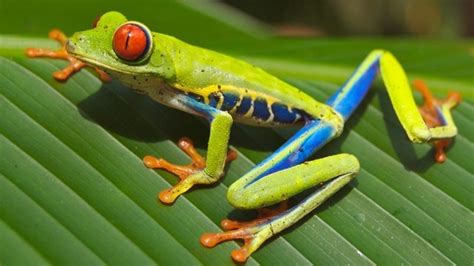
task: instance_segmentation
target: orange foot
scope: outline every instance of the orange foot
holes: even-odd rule
[[[29,57],[38,57],[57,58],[67,60],[71,63],[65,68],[57,71],[53,73],[54,78],[60,81],[64,81],[84,67],[86,67],[85,63],[69,55],[66,49],[67,38],[64,33],[56,29],[49,32],[49,38],[57,41],[61,44],[61,48],[56,51],[40,48],[26,48],[26,55]],[[107,82],[112,79],[102,70],[97,68],[94,68],[99,75],[99,77],[103,82]]]
[[[203,170],[206,166],[204,158],[197,152],[191,139],[187,138],[181,138],[178,142],[179,148],[185,152],[190,157],[192,161],[189,165],[175,165],[163,159],[159,159],[153,156],[145,156],[143,159],[144,164],[149,168],[154,169],[163,169],[176,175],[180,178],[180,182],[171,188],[163,191],[159,193],[159,200],[164,203],[169,204],[173,203],[177,196],[183,193],[190,188],[189,182],[186,183],[187,178],[192,174]],[[226,163],[231,161],[237,158],[237,153],[233,150],[229,150],[226,160]]]
[[[237,262],[241,263],[245,262],[252,253],[267,239],[273,235],[270,223],[276,217],[284,212],[288,209],[288,201],[283,201],[277,209],[268,209],[264,208],[259,210],[259,214],[256,219],[248,222],[241,222],[225,219],[221,223],[221,227],[227,232],[219,233],[205,233],[201,236],[200,241],[203,246],[211,248],[224,241],[239,239],[244,240],[244,244],[240,249],[234,250],[231,253],[232,258]]]
[[[426,124],[430,127],[435,127],[444,125],[443,121],[444,119],[442,113],[438,110],[444,106],[448,107],[449,109],[453,108],[461,101],[461,97],[459,93],[455,92],[450,92],[446,98],[441,100],[435,98],[422,80],[415,80],[413,83],[415,87],[422,95],[424,99],[424,104],[419,107],[420,112]],[[448,147],[451,142],[451,139],[444,139],[440,140],[431,141],[435,149],[435,155],[434,157],[436,162],[441,163],[445,161],[446,159],[445,149]]]

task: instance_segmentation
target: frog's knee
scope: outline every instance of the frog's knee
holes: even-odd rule
[[[227,192],[227,199],[228,201],[233,207],[238,208],[242,208],[242,201],[243,203],[242,195],[241,191],[238,189],[236,189],[236,185],[234,182],[229,188]]]
[[[431,138],[432,137],[430,132],[428,128],[424,126],[419,126],[421,127],[413,127],[409,132],[408,136],[410,140],[414,143],[424,143],[428,142]]]
[[[227,192],[227,199],[230,204],[234,207],[240,209],[255,209],[259,207],[254,205],[254,203],[259,202],[258,201],[255,194],[251,193],[245,193],[248,191],[243,190],[239,185],[238,183],[233,183],[229,188]]]

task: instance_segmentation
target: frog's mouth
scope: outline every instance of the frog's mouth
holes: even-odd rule
[[[152,73],[141,71],[137,68],[132,70],[118,67],[111,64],[104,63],[105,60],[103,61],[92,58],[85,53],[81,53],[75,44],[69,40],[66,44],[66,49],[69,55],[89,65],[96,67],[107,72],[115,72],[123,74],[137,75],[150,76],[153,74]],[[111,58],[112,61],[117,60],[121,59],[115,58]]]

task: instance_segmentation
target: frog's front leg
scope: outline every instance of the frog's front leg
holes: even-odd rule
[[[59,81],[65,81],[75,73],[79,71],[83,68],[87,66],[85,63],[70,55],[69,54],[66,49],[68,39],[64,33],[59,30],[55,29],[49,32],[48,37],[56,41],[61,45],[60,49],[55,51],[47,49],[41,48],[28,48],[25,52],[28,57],[34,57],[32,58],[41,57],[69,60],[69,65],[62,69],[54,72],[53,75],[54,78]],[[93,67],[98,74],[100,79],[104,82],[109,82],[111,79],[104,71],[96,67]]]
[[[181,179],[179,183],[171,188],[163,191],[158,195],[161,202],[169,204],[174,202],[177,197],[190,189],[194,184],[210,184],[215,182],[222,176],[224,168],[226,162],[235,159],[236,155],[235,151],[228,151],[228,142],[230,134],[230,130],[233,120],[230,114],[212,107],[204,104],[184,95],[177,95],[175,100],[178,105],[188,108],[197,115],[207,118],[210,122],[210,134],[207,153],[207,159],[202,158],[195,149],[191,140],[183,137],[178,143],[178,146],[187,154],[192,158],[192,164],[185,166],[181,166],[172,164],[162,159],[159,159],[152,156],[145,156],[143,160],[147,167],[155,169],[164,169],[175,174]]]

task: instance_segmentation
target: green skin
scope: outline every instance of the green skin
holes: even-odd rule
[[[91,65],[99,67],[133,89],[149,95],[153,99],[171,107],[197,115],[203,114],[177,100],[178,96],[190,93],[206,97],[212,92],[227,91],[246,96],[263,98],[270,102],[282,102],[290,107],[302,110],[315,119],[321,119],[333,126],[335,137],[341,133],[344,122],[342,117],[330,107],[315,100],[301,91],[254,66],[222,54],[187,44],[173,37],[157,33],[151,33],[153,37],[153,46],[142,62],[129,63],[119,58],[113,50],[113,37],[116,29],[128,21],[121,13],[109,12],[103,15],[94,29],[76,33],[69,39],[67,47],[69,54]],[[246,187],[256,176],[245,176],[236,182],[229,188],[228,199],[233,206],[246,209],[259,208],[279,202],[318,184],[332,180],[318,193],[313,195],[294,210],[264,226],[258,226],[246,230],[254,235],[254,240],[247,248],[248,255],[256,250],[265,240],[294,223],[350,181],[359,172],[359,162],[354,156],[347,154],[340,154],[298,165],[266,176],[251,186]],[[448,125],[432,129],[426,127],[413,100],[408,84],[399,85],[399,80],[406,80],[405,74],[391,54],[381,51],[375,51],[367,58],[384,55],[381,61],[382,72],[392,103],[403,102],[402,107],[394,108],[410,138],[413,142],[425,142],[431,139],[451,137],[457,133],[447,107]],[[172,190],[170,202],[195,184],[208,184],[216,182],[223,174],[231,126],[233,121],[262,126],[280,126],[272,121],[262,121],[250,116],[216,110],[211,115],[211,128],[205,169],[191,175]],[[254,173],[259,174],[272,166],[271,162]],[[356,72],[355,76],[362,74]]]

